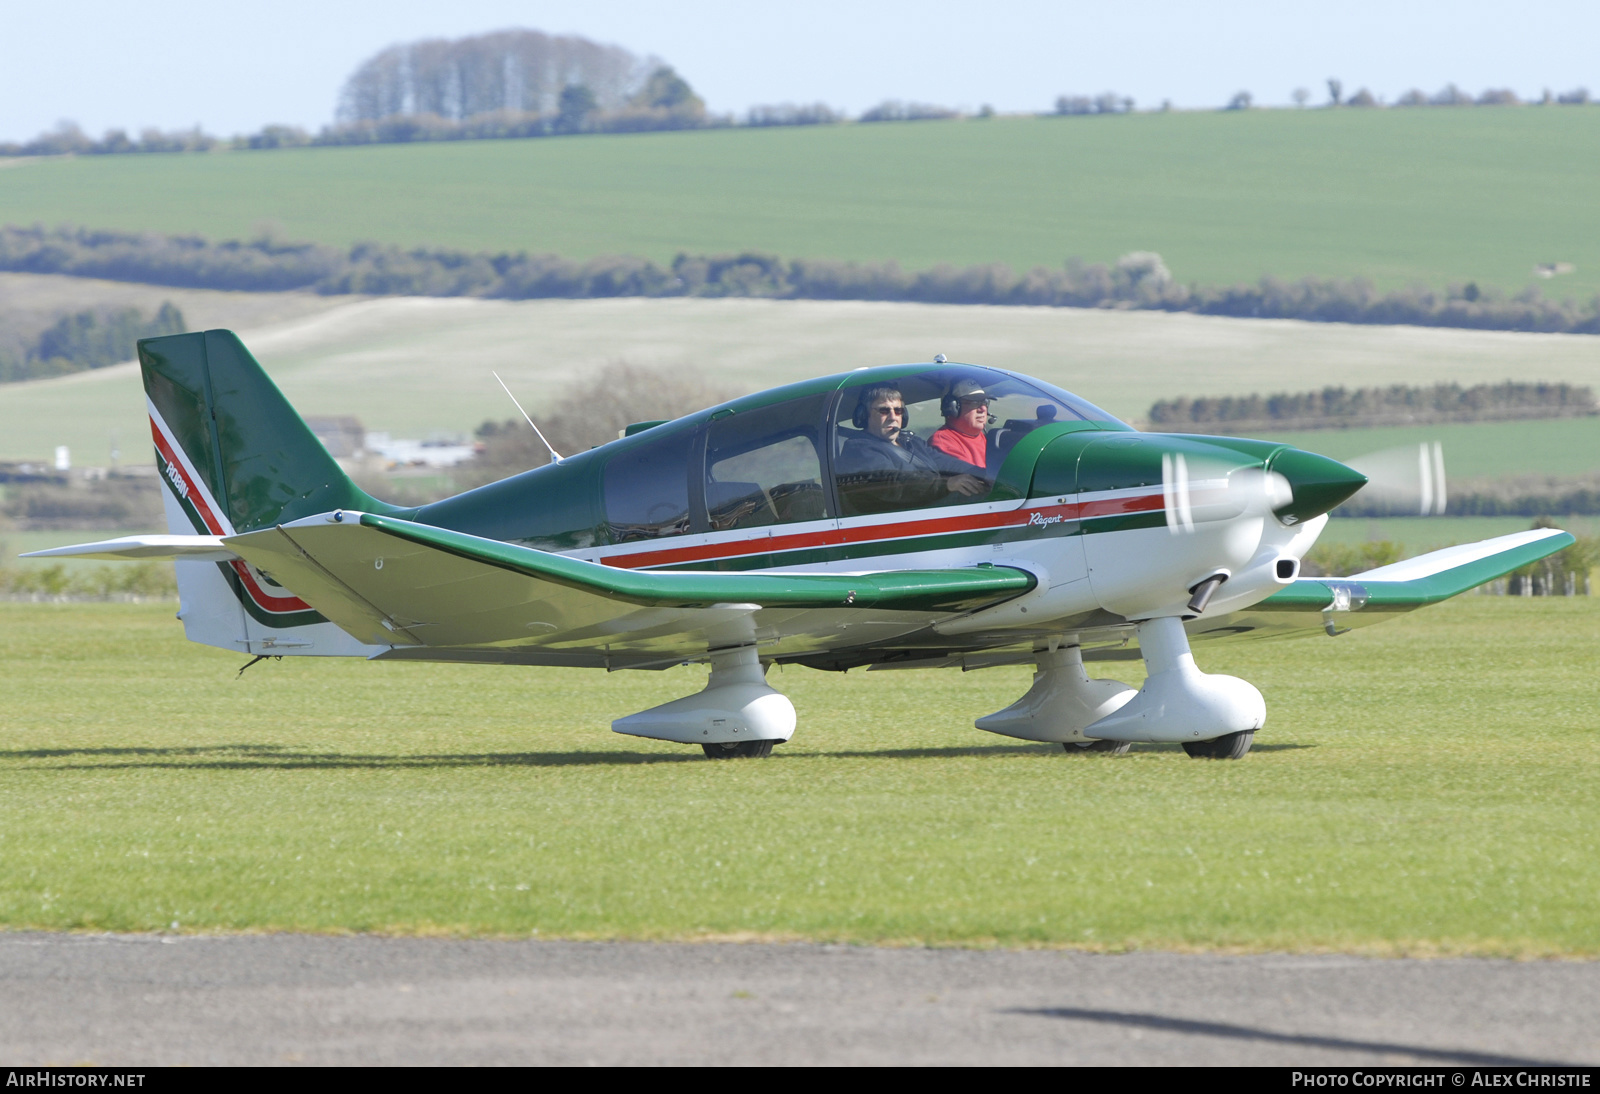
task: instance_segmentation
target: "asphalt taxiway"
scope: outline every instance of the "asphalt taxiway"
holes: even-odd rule
[[[482,941],[281,935],[205,937],[0,933],[0,1059],[11,1065],[70,1064],[1042,1064],[1501,1065],[1600,1062],[1600,963],[1463,959],[1383,960],[1342,956],[1135,954],[878,948],[797,944],[679,944]]]

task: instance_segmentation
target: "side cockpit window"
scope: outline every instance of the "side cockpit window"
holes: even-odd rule
[[[834,431],[834,466],[842,516],[851,516],[981,501],[988,493],[1007,454],[1026,433],[1047,424],[1084,418],[1070,403],[1014,376],[971,366],[948,366],[887,381],[867,383],[843,390]]]
[[[619,543],[682,534],[690,529],[690,513],[688,464],[694,435],[689,429],[680,431],[635,445],[611,458],[604,471],[604,494],[606,518],[612,543]]]
[[[825,397],[817,396],[730,414],[712,421],[707,434],[704,493],[709,527],[712,532],[825,519],[828,515],[823,485],[820,440]]]

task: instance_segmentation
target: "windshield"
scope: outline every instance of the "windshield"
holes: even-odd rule
[[[949,364],[889,380],[864,380],[843,390],[834,431],[834,466],[842,516],[982,501],[1006,456],[1024,435],[1044,425],[1085,420],[1115,422],[1101,410],[1069,394],[1010,374],[973,366]]]

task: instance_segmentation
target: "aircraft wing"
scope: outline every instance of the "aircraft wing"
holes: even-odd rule
[[[1538,529],[1447,548],[1348,577],[1300,578],[1270,597],[1246,609],[1212,620],[1195,621],[1188,626],[1194,638],[1252,637],[1259,638],[1304,636],[1319,633],[1335,635],[1454,597],[1559,551],[1574,542],[1572,534],[1552,529]]]
[[[662,572],[624,570],[395,518],[346,511],[225,538],[222,544],[363,643],[396,647],[385,658],[661,668],[718,647],[757,643],[765,655],[800,653],[879,641],[920,629],[935,620],[1009,600],[1033,588],[1036,578],[1022,570],[999,566],[863,574]]]

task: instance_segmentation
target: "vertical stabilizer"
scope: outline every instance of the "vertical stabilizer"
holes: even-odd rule
[[[141,340],[138,347],[157,462],[164,480],[169,532],[184,534],[233,535],[340,508],[382,513],[395,511],[354,485],[231,331],[217,330]],[[190,640],[250,653],[353,655],[369,651],[268,576],[242,562],[214,563],[176,562],[183,622]]]

